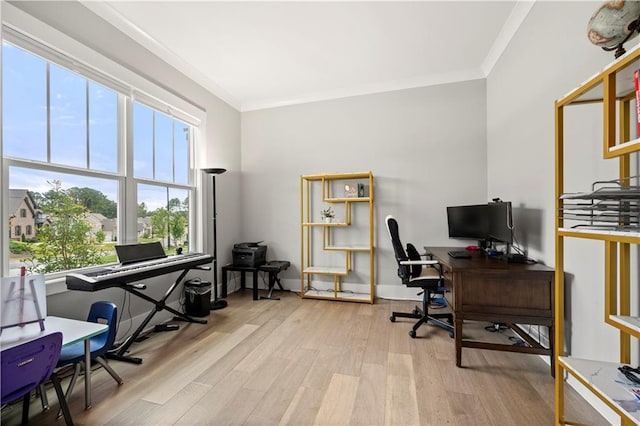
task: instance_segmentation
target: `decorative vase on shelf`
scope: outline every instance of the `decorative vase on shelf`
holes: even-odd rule
[[[335,212],[331,206],[330,206],[325,209],[321,211],[321,215],[322,223],[332,223],[335,216]]]

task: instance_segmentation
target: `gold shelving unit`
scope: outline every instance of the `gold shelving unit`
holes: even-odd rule
[[[602,109],[603,123],[603,140],[602,153],[603,161],[618,161],[617,185],[623,189],[633,187],[630,177],[631,155],[640,150],[640,139],[633,135],[639,132],[631,126],[636,126],[636,100],[633,72],[640,69],[640,50],[637,46],[555,102],[555,141],[556,174],[555,181],[556,209],[555,237],[556,253],[555,298],[555,326],[554,347],[558,348],[555,363],[555,385],[556,417],[554,422],[558,425],[571,424],[570,419],[565,419],[564,408],[564,389],[567,372],[621,417],[621,424],[640,424],[640,401],[629,392],[629,386],[624,385],[617,367],[630,362],[630,341],[640,337],[640,318],[630,313],[630,245],[640,243],[640,234],[635,226],[628,226],[629,215],[637,215],[637,205],[640,200],[618,199],[620,219],[611,218],[611,212],[607,212],[609,223],[594,225],[588,217],[584,224],[574,224],[575,215],[567,214],[573,207],[568,204],[565,188],[565,165],[569,165],[572,157],[565,146],[565,109],[577,105],[591,104]],[[619,362],[604,362],[599,360],[579,359],[563,352],[565,345],[565,282],[565,240],[572,238],[600,240],[604,246],[604,274],[602,278],[604,294],[605,323],[619,331]],[[597,199],[591,209],[602,216]],[[576,291],[591,291],[577,286]],[[583,186],[587,187],[593,183],[585,182]]]
[[[301,296],[305,298],[373,303],[375,295],[374,286],[374,180],[372,172],[360,172],[356,173],[336,173],[304,175],[300,177],[301,251]],[[337,209],[341,216],[334,222],[323,222],[318,213],[327,206]],[[367,282],[345,284],[343,280],[356,274],[367,277]],[[344,185],[353,185],[361,189],[360,193],[348,194]]]

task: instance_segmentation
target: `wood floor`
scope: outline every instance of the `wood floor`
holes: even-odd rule
[[[131,346],[131,354],[145,359],[141,365],[109,361],[126,382],[120,386],[100,367],[92,372],[93,408],[84,411],[83,379],[79,379],[69,403],[77,425],[362,425],[549,425],[554,421],[554,384],[548,366],[538,356],[471,349],[463,349],[463,368],[455,368],[454,342],[443,329],[423,325],[416,339],[409,338],[410,320],[389,321],[390,311],[411,311],[414,303],[378,299],[374,305],[301,299],[294,293],[281,293],[282,300],[252,300],[250,289],[229,295],[228,308],[210,313],[207,325],[182,323],[178,331],[151,333],[147,339]],[[570,389],[566,394],[567,418],[587,424],[606,424],[605,420]],[[53,389],[48,389],[52,410],[42,413],[38,400],[34,398],[31,405],[31,424],[60,426],[65,422],[54,419],[58,406]],[[3,409],[2,425],[19,424],[20,403]],[[477,332],[489,334],[480,323]]]

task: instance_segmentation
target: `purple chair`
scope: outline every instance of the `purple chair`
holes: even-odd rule
[[[55,332],[21,344],[2,350],[0,355],[1,375],[1,405],[23,398],[22,424],[27,424],[29,416],[30,392],[51,378],[67,425],[73,425],[73,421],[58,377],[53,371],[60,357],[62,340],[62,333]]]

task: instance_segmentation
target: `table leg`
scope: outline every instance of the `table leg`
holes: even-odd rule
[[[455,332],[454,330],[455,338],[456,364],[457,367],[461,367],[462,340],[462,330],[463,320],[455,319]]]
[[[84,382],[85,386],[85,409],[89,409],[92,403],[91,400],[91,360],[90,343],[90,339],[85,339],[84,343],[85,357],[85,378]]]
[[[228,271],[227,269],[223,267],[222,270],[222,281],[221,298],[226,298],[227,296],[227,287]]]
[[[259,271],[255,270],[253,272],[253,300],[258,300],[258,272]]]

